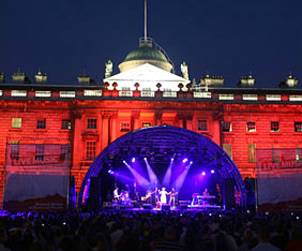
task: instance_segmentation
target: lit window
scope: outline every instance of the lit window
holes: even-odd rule
[[[151,127],[151,123],[149,122],[145,122],[143,123],[142,124],[143,129],[144,128]]]
[[[102,90],[84,90],[84,96],[102,96]]]
[[[256,94],[243,94],[242,97],[243,100],[248,101],[257,101],[258,99],[258,95]]]
[[[208,130],[207,125],[207,120],[198,120],[198,130],[201,131],[207,131]]]
[[[10,156],[11,160],[19,160],[19,144],[11,144],[10,147]]]
[[[123,90],[119,91],[119,96],[131,97],[132,95],[132,90],[131,92],[130,87],[122,87],[122,89]]]
[[[12,124],[11,122],[12,128],[21,128],[22,126],[22,118],[12,118]]]
[[[97,119],[93,118],[89,118],[87,121],[87,128],[90,129],[96,129],[97,127]]]
[[[272,121],[271,124],[271,132],[279,132],[280,128],[279,130],[279,122],[277,121]]]
[[[37,120],[37,129],[45,129],[46,127],[46,119],[41,119]]]
[[[301,162],[302,162],[302,148],[297,148],[296,151],[296,161]]]
[[[231,132],[232,130],[232,126],[231,122],[226,121],[222,121],[222,131],[225,132]]]
[[[255,163],[256,161],[256,145],[254,144],[248,144],[248,162],[251,163]]]
[[[234,98],[234,94],[219,94],[219,100],[233,100]]]
[[[256,123],[254,122],[247,122],[247,132],[256,132]]]
[[[39,144],[41,145],[36,145],[36,147],[35,160],[42,161],[44,160],[44,145],[43,145]]]
[[[75,96],[75,91],[60,91],[60,97],[65,98],[74,98]]]
[[[150,88],[143,88],[141,94],[142,97],[154,97],[154,92],[150,90],[152,89]]]
[[[51,91],[37,91],[39,90],[35,91],[35,96],[38,97],[51,97]]]
[[[96,156],[96,142],[94,141],[89,141],[87,142],[86,143],[86,160],[94,160]]]
[[[227,153],[230,158],[232,158],[232,145],[230,144],[223,144],[223,148],[226,153]]]
[[[289,95],[289,101],[302,101],[302,95]]]
[[[294,122],[294,128],[295,132],[302,132],[302,122]]]
[[[62,124],[61,129],[70,130],[71,130],[72,127],[71,122],[70,120],[62,120]]]
[[[25,90],[12,90],[11,92],[11,96],[16,97],[26,97],[27,95],[27,91]]]
[[[120,127],[120,131],[122,132],[126,132],[130,131],[130,123],[128,122],[121,122]]]
[[[276,94],[278,95],[272,94],[267,94],[266,96],[266,100],[269,101],[281,101],[281,95]]]

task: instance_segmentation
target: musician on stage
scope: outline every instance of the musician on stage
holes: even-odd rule
[[[207,188],[205,188],[202,194],[204,196],[209,196],[210,195]]]
[[[160,197],[160,201],[161,205],[166,204],[167,204],[167,198],[168,192],[167,192],[165,187],[161,187],[163,188],[159,191]]]
[[[172,188],[170,192],[168,194],[170,195],[169,204],[170,206],[174,208],[176,205],[176,199],[177,191],[176,193],[175,188]]]
[[[115,188],[113,192],[113,200],[117,202],[119,201],[120,197],[119,193],[119,189],[116,185]]]

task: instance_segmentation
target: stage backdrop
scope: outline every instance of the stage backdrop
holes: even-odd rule
[[[4,198],[4,209],[15,211],[26,210],[63,210],[67,207],[70,172],[70,145],[35,145],[7,144],[6,169],[6,180]]]
[[[257,149],[256,154],[256,168],[257,190],[257,197],[258,205],[260,210],[302,210],[302,204],[302,148],[288,149],[284,149]]]

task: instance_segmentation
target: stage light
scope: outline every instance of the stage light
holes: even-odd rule
[[[210,218],[212,215],[212,213],[209,213]]]
[[[146,159],[148,158],[144,157],[144,161],[148,160]]]
[[[203,176],[207,175],[206,174],[206,172],[204,171],[200,174]]]
[[[211,172],[211,174],[214,174],[215,172],[216,171],[212,169]]]
[[[174,161],[174,158],[171,158],[171,161]]]
[[[296,216],[296,220],[299,220],[301,218],[298,216]]]
[[[109,175],[110,174],[114,174],[114,170],[113,172],[110,168],[110,170],[108,170]]]
[[[122,161],[124,162],[122,163],[127,164],[125,160]]]
[[[295,215],[293,214],[295,213],[291,212],[291,216]]]
[[[247,210],[247,214],[250,214],[250,210]]]
[[[184,163],[185,163],[189,160],[186,158],[181,161]]]
[[[190,161],[190,165],[194,164],[193,163],[193,161]]]
[[[265,212],[265,215],[268,216],[269,214],[269,212]]]
[[[136,160],[135,157],[133,157],[131,161],[133,164]]]

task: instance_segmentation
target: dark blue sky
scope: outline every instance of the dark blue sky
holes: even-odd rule
[[[155,39],[166,51],[175,64],[177,72],[179,72],[179,64],[184,60],[188,63],[191,77],[198,79],[206,73],[224,76],[228,85],[235,85],[241,75],[251,72],[257,77],[257,86],[275,86],[292,71],[302,81],[302,2],[298,0],[188,0],[149,0],[149,35]],[[137,47],[139,37],[143,35],[143,0],[85,0],[1,0],[0,17],[0,70],[10,75],[19,68],[32,77],[39,68],[49,74],[49,81],[62,83],[75,82],[78,74],[85,72],[98,80],[102,78],[104,71],[104,64],[107,59],[113,59],[115,69],[129,51]]]

